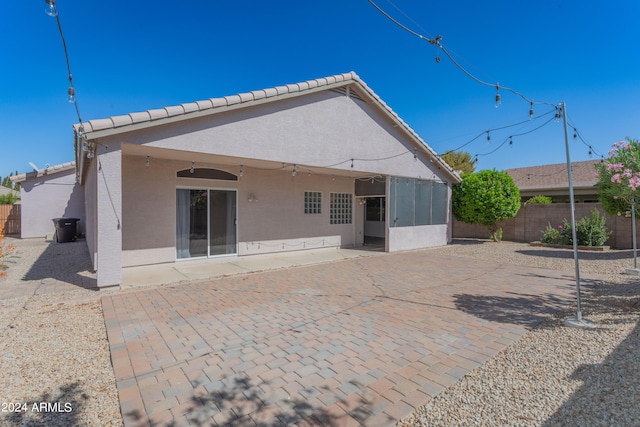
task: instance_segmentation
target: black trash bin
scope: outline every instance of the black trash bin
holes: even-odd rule
[[[53,220],[55,227],[55,241],[59,243],[72,242],[76,240],[78,218],[54,218]]]

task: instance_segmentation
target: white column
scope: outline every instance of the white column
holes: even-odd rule
[[[97,196],[97,285],[100,288],[120,285],[122,281],[122,169],[122,156],[120,145],[111,143],[107,146],[99,145],[96,150],[97,174],[96,178]]]

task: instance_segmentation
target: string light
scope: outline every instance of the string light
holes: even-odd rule
[[[79,123],[82,123],[80,112],[75,92],[68,53],[66,42],[64,37],[60,20],[55,0],[45,0],[46,5],[45,7],[45,11],[50,17],[55,17],[62,42],[64,51],[68,74],[69,86],[67,93],[68,97],[67,98],[69,102],[74,104]]]
[[[500,88],[499,84],[496,84],[496,88],[495,103],[495,108],[499,108],[501,104],[501,96],[499,92]]]
[[[192,160],[190,169],[190,173],[193,174],[195,169],[195,162],[196,161]]]
[[[148,154],[146,157],[146,167],[149,167],[150,163],[150,157]]]
[[[68,102],[71,103],[75,103],[76,101],[75,95],[75,91],[73,87],[71,85],[68,89]]]
[[[55,2],[55,0],[45,0],[46,5],[45,7],[45,11],[49,16],[53,17],[57,16],[57,10]]]
[[[244,172],[243,171],[243,164],[240,164],[240,167],[239,176],[242,177]]]
[[[294,176],[294,178],[297,174],[297,165],[294,164],[293,167],[292,176]]]
[[[489,143],[491,141],[490,130],[486,130],[487,136],[486,138]]]
[[[529,116],[529,120],[532,120],[534,115],[533,101],[532,103],[531,101],[530,105]]]

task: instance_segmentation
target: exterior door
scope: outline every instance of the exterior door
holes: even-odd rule
[[[237,201],[236,190],[190,189],[177,189],[176,194],[176,259],[183,259],[196,258],[232,254],[237,254],[237,229],[236,225]]]

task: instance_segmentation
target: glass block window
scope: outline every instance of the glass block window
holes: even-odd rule
[[[321,214],[321,207],[322,201],[321,192],[305,191],[304,196],[304,214]]]
[[[353,198],[352,194],[346,193],[330,193],[330,224],[352,224],[352,204]]]

